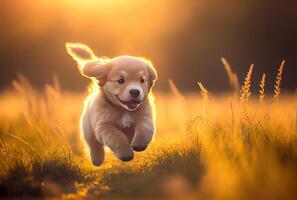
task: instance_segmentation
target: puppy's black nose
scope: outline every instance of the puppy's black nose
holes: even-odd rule
[[[130,95],[134,98],[137,98],[139,96],[140,92],[138,89],[133,89],[129,90]]]

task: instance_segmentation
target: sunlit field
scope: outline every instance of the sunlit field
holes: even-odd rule
[[[130,199],[149,198],[186,198],[191,199],[208,198],[249,198],[266,199],[297,198],[297,96],[292,93],[282,93],[281,88],[282,74],[284,62],[276,72],[274,91],[265,91],[265,75],[259,80],[253,80],[253,71],[256,67],[251,66],[243,83],[238,84],[238,79],[225,59],[222,60],[227,72],[226,78],[232,89],[230,93],[218,95],[207,90],[206,84],[197,82],[197,93],[183,94],[171,79],[168,84],[172,92],[167,93],[155,92],[156,116],[157,131],[154,140],[147,150],[137,154],[133,161],[126,163],[118,161],[109,151],[103,165],[99,167],[92,166],[79,134],[78,123],[83,101],[87,94],[73,93],[61,90],[58,78],[54,76],[52,83],[45,86],[44,91],[37,91],[23,75],[12,82],[13,89],[1,93],[0,100],[0,197],[62,198],[66,199],[93,198],[113,199],[122,198]],[[257,86],[260,91],[251,93],[251,85]]]

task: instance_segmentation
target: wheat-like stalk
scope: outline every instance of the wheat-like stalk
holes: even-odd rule
[[[181,101],[184,106],[186,115],[190,120],[191,118],[191,112],[189,106],[185,97],[179,90],[176,86],[173,80],[172,79],[168,79],[169,86],[171,91],[175,97]]]
[[[200,89],[200,93],[201,93],[204,105],[204,116],[207,117],[208,113],[208,98],[209,100],[208,96],[208,92],[206,88],[205,88],[201,82],[197,82]]]
[[[248,71],[243,84],[241,88],[241,93],[240,98],[241,108],[244,116],[247,117],[247,103],[249,98],[251,94],[250,89],[251,85],[251,81],[253,69],[254,65],[252,64],[251,64]]]
[[[171,91],[175,97],[176,97],[184,102],[186,101],[184,96],[179,90],[176,86],[172,79],[168,79],[169,86]]]
[[[241,88],[241,100],[248,100],[249,97],[251,93],[250,94],[251,79],[254,65],[252,64],[251,64],[246,76],[244,82],[243,86]]]
[[[278,69],[278,74],[277,72],[276,80],[274,86],[274,92],[273,101],[278,101],[281,90],[281,83],[283,71],[284,66],[285,62],[285,60],[283,60],[280,65]]]
[[[266,74],[264,73],[263,72],[262,76],[259,86],[260,87],[259,94],[259,102],[262,103],[265,97],[265,84]]]
[[[232,68],[228,61],[223,57],[222,56],[221,60],[223,64],[228,76],[229,82],[231,86],[234,90],[237,94],[238,93],[240,86],[236,73],[235,74],[232,70]]]

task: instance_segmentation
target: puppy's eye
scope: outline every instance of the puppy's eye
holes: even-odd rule
[[[126,81],[122,78],[120,80],[119,78],[116,82],[120,84],[122,84]]]
[[[145,81],[142,77],[140,80],[141,83],[144,83]]]

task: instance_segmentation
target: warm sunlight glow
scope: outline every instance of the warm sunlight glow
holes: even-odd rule
[[[165,31],[172,31],[180,26],[182,22],[190,16],[187,9],[183,10],[175,4],[173,5],[168,1],[152,1],[146,0],[142,1],[132,0],[88,0],[84,1],[80,0],[69,0],[55,1],[47,0],[43,1],[35,0],[22,1],[12,0],[13,3],[8,4],[8,9],[15,10],[14,19],[23,25],[14,29],[16,32],[24,30],[27,36],[37,36],[47,30],[52,26],[64,26],[64,28],[72,30],[73,34],[79,30],[85,30],[90,33],[90,37],[96,37],[95,33],[105,34],[118,40],[122,38],[127,38],[131,40],[140,40],[147,39],[151,40],[158,35]],[[182,17],[172,19],[171,17],[176,12],[183,13]],[[137,14],[138,18],[134,18],[135,14]]]
[[[219,199],[297,199],[297,90],[296,86],[297,62],[296,56],[297,42],[297,1],[199,0],[0,0],[0,199],[115,199],[172,199],[176,200]]]

